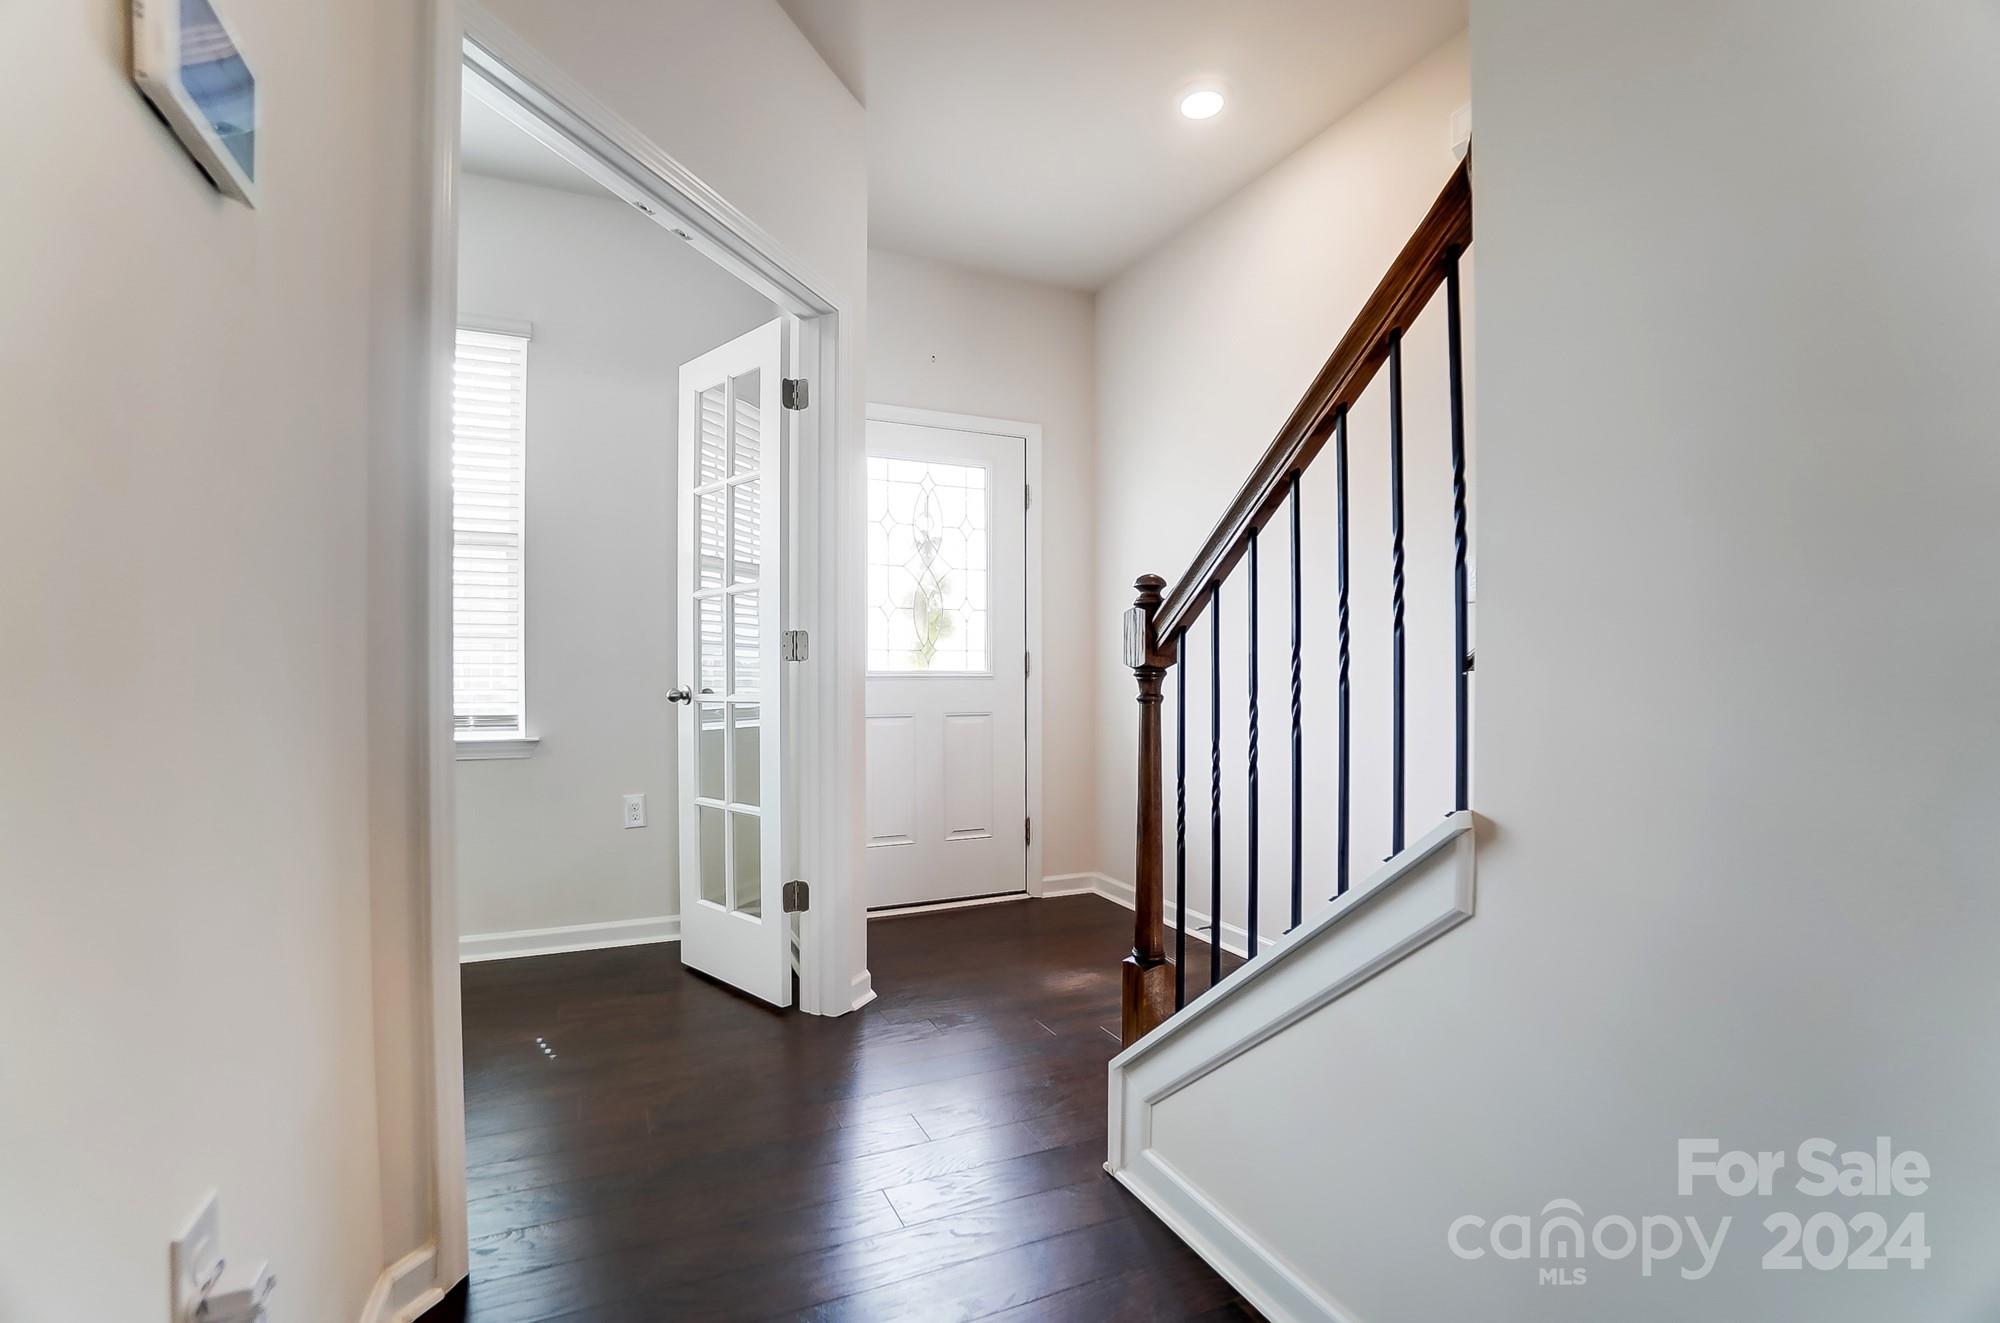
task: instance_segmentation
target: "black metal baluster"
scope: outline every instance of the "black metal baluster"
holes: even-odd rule
[[[1185,1006],[1186,1000],[1186,740],[1187,706],[1186,678],[1187,664],[1186,637],[1184,629],[1177,637],[1175,651],[1178,712],[1176,726],[1176,841],[1175,846],[1176,888],[1175,1007],[1177,1011]]]
[[[1405,654],[1404,609],[1405,598],[1401,331],[1390,333],[1389,464],[1391,511],[1392,629],[1391,762],[1391,857],[1403,851],[1405,836]]]
[[[1302,622],[1300,496],[1300,475],[1295,471],[1289,479],[1291,587],[1291,904],[1290,928],[1297,928],[1302,921],[1302,691],[1301,646]]]
[[[1220,584],[1211,589],[1210,611],[1211,625],[1211,919],[1209,934],[1209,986],[1213,987],[1221,978],[1222,831],[1221,722],[1220,646],[1221,633]]]
[[[1258,661],[1259,605],[1259,534],[1253,527],[1248,537],[1248,705],[1247,794],[1248,837],[1246,895],[1246,959],[1254,957],[1257,951],[1257,929],[1260,871],[1260,807],[1258,758],[1259,752],[1259,665]]]
[[[1460,811],[1469,810],[1469,701],[1468,554],[1464,433],[1464,409],[1459,267],[1460,249],[1454,245],[1446,253],[1448,346],[1454,539],[1455,737],[1455,808]]]
[[[1351,653],[1349,576],[1348,477],[1348,415],[1344,406],[1336,416],[1335,436],[1337,617],[1338,631],[1337,705],[1337,741],[1336,898],[1349,889],[1350,823],[1350,675]]]

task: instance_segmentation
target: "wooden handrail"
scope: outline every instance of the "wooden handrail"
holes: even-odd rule
[[[1198,618],[1214,589],[1243,555],[1251,532],[1267,524],[1286,503],[1291,475],[1307,468],[1330,436],[1338,411],[1354,404],[1388,356],[1391,335],[1407,328],[1445,279],[1444,259],[1449,249],[1469,247],[1473,236],[1469,158],[1461,163],[1210,534],[1192,564],[1151,615],[1151,652],[1156,665],[1173,660],[1178,636]]]
[[[1179,660],[1180,641],[1262,529],[1295,495],[1297,478],[1313,461],[1353,405],[1430,299],[1449,278],[1459,649],[1463,653],[1465,556],[1456,255],[1473,241],[1469,160],[1459,166],[1209,536],[1195,561],[1169,594],[1158,576],[1142,576],[1124,623],[1124,662],[1134,671],[1140,709],[1134,870],[1134,944],[1122,968],[1122,1041],[1129,1046],[1174,1014],[1183,993],[1183,970],[1165,954],[1161,714],[1164,677]],[[1400,524],[1399,403],[1391,402],[1392,489],[1397,492],[1394,539],[1396,644],[1395,717],[1396,844],[1400,847],[1402,533]],[[1345,888],[1347,678],[1345,543],[1341,543],[1341,886]],[[1176,754],[1176,923],[1185,924],[1185,790],[1182,746]],[[1256,944],[1255,835],[1256,697],[1253,678],[1250,694],[1250,766],[1252,826],[1249,943],[1253,958]],[[1211,983],[1220,973],[1221,871],[1217,861],[1212,876]],[[1211,815],[1215,854],[1220,846],[1220,726],[1214,725],[1211,744],[1216,780]],[[1300,629],[1295,596],[1292,646],[1295,759],[1297,740]],[[1459,806],[1464,807],[1465,691],[1462,674],[1459,692]],[[1294,798],[1294,865],[1297,870],[1299,802]],[[1254,608],[1249,664],[1256,665]],[[1398,373],[1392,372],[1392,396],[1399,398]],[[1219,643],[1219,626],[1213,621],[1212,647]],[[1296,535],[1292,576],[1298,574]]]

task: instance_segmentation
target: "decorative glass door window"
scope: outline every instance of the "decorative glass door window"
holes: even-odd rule
[[[868,538],[869,670],[877,672],[987,673],[989,493],[985,468],[871,456],[868,461]]]

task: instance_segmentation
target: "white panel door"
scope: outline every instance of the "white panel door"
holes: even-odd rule
[[[1021,891],[1026,888],[1025,555],[1024,441],[1018,437],[873,420],[868,423],[868,677],[866,681],[866,885],[871,909]]]
[[[678,683],[672,696],[682,707],[679,729],[680,896],[683,963],[778,1006],[791,1004],[789,923],[782,911],[783,859],[780,726],[784,495],[789,429],[780,398],[786,359],[785,327],[778,319],[681,367],[679,383]]]

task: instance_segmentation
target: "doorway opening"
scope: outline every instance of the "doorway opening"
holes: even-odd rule
[[[784,372],[784,316],[774,303],[667,232],[516,122],[495,85],[468,70],[461,106],[457,336],[453,385],[452,558],[456,869],[462,959],[481,961],[680,940],[684,960],[777,1005],[791,1001],[777,926],[754,922],[782,885],[782,786],[762,787],[762,768],[779,775],[775,640],[783,607],[781,521],[767,496],[781,485],[779,382]],[[711,912],[741,917],[709,931]]]
[[[496,1124],[549,1112],[545,1090],[519,1115],[500,1108],[468,1125],[468,1093],[480,1093],[489,1065],[463,1012],[461,971],[545,968],[564,960],[616,957],[764,1017],[772,1006],[839,1015],[857,1004],[850,963],[846,797],[799,795],[849,744],[837,721],[841,688],[859,680],[840,660],[841,631],[821,606],[841,591],[828,545],[845,518],[839,507],[839,310],[752,222],[477,7],[441,6],[434,118],[438,142],[430,313],[440,374],[432,393],[430,544],[430,916],[424,963],[430,993],[429,1092],[439,1237],[425,1257],[442,1283],[464,1279],[468,1266],[468,1156],[492,1160]],[[534,1031],[530,1067],[556,1067],[616,1039],[616,1025],[569,1021],[564,1032]]]

